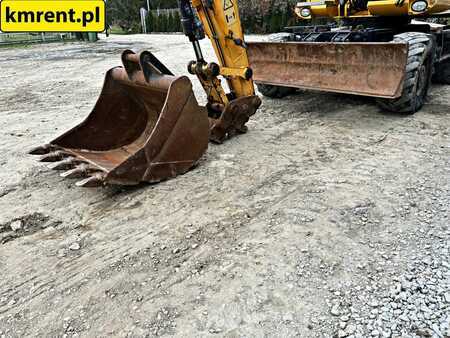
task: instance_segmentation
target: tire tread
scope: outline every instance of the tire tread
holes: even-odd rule
[[[398,99],[378,99],[377,102],[383,108],[390,111],[398,113],[405,113],[409,114],[414,113],[423,106],[424,100],[417,101],[415,91],[417,84],[417,72],[432,54],[433,40],[426,33],[412,32],[409,32],[396,35],[393,42],[399,42],[408,43],[408,57],[405,77],[402,94]],[[426,91],[429,90],[427,85]],[[427,91],[424,96],[426,98]]]

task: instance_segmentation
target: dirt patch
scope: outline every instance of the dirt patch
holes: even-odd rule
[[[0,244],[4,244],[16,239],[26,236],[30,236],[41,230],[45,229],[49,226],[57,225],[58,222],[49,223],[50,217],[47,216],[40,213],[33,213],[31,214],[25,215],[11,220],[3,224],[0,224]]]

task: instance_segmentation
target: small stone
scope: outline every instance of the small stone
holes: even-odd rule
[[[199,245],[195,243],[195,245],[194,243],[191,247],[192,249],[196,249]]]
[[[56,229],[52,226],[50,226],[48,227],[43,230],[44,234],[49,235],[50,235],[56,232]]]
[[[416,332],[417,335],[421,337],[432,337],[432,332],[428,329],[418,329]]]
[[[445,302],[450,303],[450,292],[446,292],[444,295]]]
[[[22,227],[23,225],[21,220],[15,220],[17,221],[13,221],[10,225],[11,230],[15,232],[22,230]]]
[[[292,313],[288,313],[283,316],[283,321],[286,322],[292,322],[294,319],[294,317]]]
[[[181,251],[179,250],[181,249],[177,248],[173,250],[172,253],[175,254],[179,253]]]
[[[375,331],[374,329],[371,333],[371,336],[375,337],[379,337],[380,333],[379,331],[375,329]]]
[[[343,316],[342,317],[341,315],[340,320],[344,322],[348,322],[350,318],[348,317],[350,316],[345,315]]]
[[[77,251],[81,249],[81,247],[79,243],[74,243],[70,245],[69,248],[72,251]]]
[[[409,322],[409,318],[404,314],[403,313],[400,317],[399,315],[399,319],[405,322]]]
[[[388,329],[387,330],[382,332],[382,337],[385,338],[390,338],[392,335],[391,331]]]
[[[354,333],[355,333],[356,329],[356,325],[352,324],[349,324],[346,329],[347,330],[345,330],[348,335],[350,335]]]
[[[432,327],[432,329],[437,336],[439,337],[443,337],[442,333],[440,331],[439,327],[435,324],[433,324]]]
[[[343,338],[348,336],[348,333],[347,332],[343,330],[339,330],[338,333],[338,338]]]
[[[340,314],[339,306],[338,305],[334,305],[331,309],[330,313],[334,316],[339,316]]]
[[[430,257],[427,257],[422,260],[424,264],[429,265],[431,265],[432,262]]]

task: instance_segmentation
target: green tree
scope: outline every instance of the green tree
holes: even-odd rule
[[[174,32],[175,30],[175,24],[174,17],[171,11],[168,16],[168,22],[167,31],[170,32]]]
[[[290,14],[291,10],[288,4],[283,10],[281,18],[281,23],[280,28],[281,30],[285,27],[289,25]]]
[[[174,15],[174,25],[175,23],[174,30],[176,32],[181,32],[182,30],[181,23],[181,19],[180,14],[177,10]]]
[[[108,0],[107,3],[107,16],[110,23],[119,25],[125,32],[132,32],[135,27],[138,27],[140,23],[140,8],[145,6],[145,1],[139,0]]]
[[[159,18],[156,13],[154,13],[152,12],[153,31],[154,32],[159,32],[160,30],[160,22]]]
[[[166,32],[167,30],[167,16],[164,12],[164,14],[161,14],[159,18],[160,18],[160,32]]]
[[[281,24],[281,15],[278,11],[274,11],[270,14],[269,18],[268,27],[268,32],[270,33],[274,33],[278,31]]]
[[[147,26],[147,32],[149,33],[154,31],[154,18],[152,12],[150,12],[152,11],[148,12],[146,20]]]

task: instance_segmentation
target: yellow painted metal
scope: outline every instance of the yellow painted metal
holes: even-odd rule
[[[215,103],[219,103],[225,105],[229,104],[229,100],[227,96],[220,80],[216,77],[208,79],[203,78],[202,76],[197,76],[204,89],[208,99],[208,102]]]
[[[228,78],[234,78],[239,77],[244,79],[248,79],[247,78],[246,76],[249,70],[249,68],[235,68],[225,67],[221,67],[220,74],[225,77]]]
[[[415,0],[406,0],[402,1],[394,0],[374,0],[368,2],[368,8],[367,12],[356,11],[352,10],[350,2],[346,3],[344,12],[346,17],[377,16],[420,16],[424,14],[436,14],[450,10],[450,0],[427,0],[428,4],[428,7],[426,11],[421,13],[415,12],[410,8],[414,1]],[[295,7],[295,12],[298,17],[303,20],[308,20],[315,17],[332,17],[339,18],[339,1],[337,0],[332,1],[328,0],[324,2],[318,2],[315,0],[309,0],[306,2],[302,2]],[[311,9],[312,16],[305,18],[300,15],[301,9],[306,7]],[[306,5],[309,1],[312,5]]]
[[[433,14],[444,12],[450,10],[450,0],[430,0],[429,2],[429,6],[428,13]]]
[[[368,1],[368,10],[370,15],[375,16],[404,16],[408,15],[409,9],[409,0],[404,1],[401,5],[397,5],[398,1],[396,0],[378,0],[374,1]]]
[[[249,66],[247,51],[245,47],[237,0],[212,0],[212,7],[208,7],[205,0],[193,0],[192,5],[196,9],[200,19],[203,24],[206,34],[211,41],[217,57],[222,72],[221,75],[225,76],[234,95],[237,97],[251,96],[255,95],[254,85],[252,80],[248,80],[241,76]],[[230,71],[231,68],[237,69],[234,71]]]

